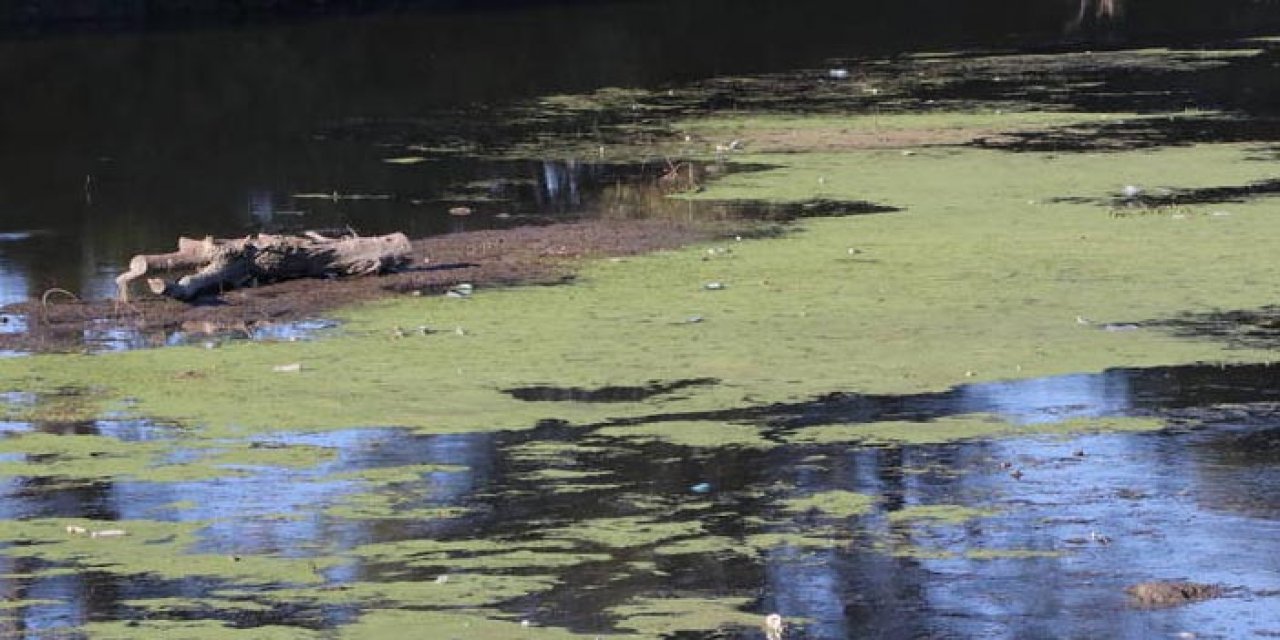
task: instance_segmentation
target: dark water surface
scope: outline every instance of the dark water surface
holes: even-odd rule
[[[1078,10],[1075,0],[872,3],[811,0],[788,2],[701,0],[517,6],[485,11],[410,11],[237,28],[226,22],[148,33],[125,11],[113,25],[125,29],[93,34],[92,24],[58,16],[93,16],[95,2],[76,3],[75,11],[35,3],[8,18],[11,25],[28,24],[44,37],[24,37],[21,27],[0,43],[0,84],[9,88],[0,117],[0,304],[26,299],[56,286],[87,298],[110,295],[110,280],[133,253],[169,250],[178,235],[228,235],[263,230],[352,226],[365,234],[400,229],[415,236],[600,213],[600,189],[616,183],[611,167],[559,161],[494,161],[492,155],[536,134],[589,132],[589,121],[512,125],[501,107],[536,96],[591,91],[602,87],[657,88],[718,76],[818,67],[833,59],[956,46],[1047,45],[1085,47],[1115,43],[1163,42],[1252,32],[1278,21],[1268,2],[1176,3],[1130,0],[1122,25],[1069,26]],[[478,204],[478,217],[462,222],[445,212],[460,203]],[[386,162],[416,147],[426,161],[408,166]],[[663,166],[630,171],[653,176]]]
[[[687,597],[748,596],[752,612],[782,611],[794,622],[787,638],[1062,638],[1269,637],[1280,630],[1280,515],[1280,417],[1274,369],[1201,367],[1114,370],[1099,374],[958,387],[930,401],[935,415],[984,411],[1026,425],[1067,416],[1158,416],[1176,426],[1155,433],[1025,437],[905,447],[787,444],[761,448],[689,447],[548,425],[523,432],[418,436],[396,429],[356,429],[322,434],[283,434],[256,439],[260,447],[314,446],[333,451],[333,458],[303,468],[253,467],[242,477],[167,483],[110,480],[70,486],[46,479],[13,477],[3,483],[0,518],[151,519],[206,522],[192,553],[347,558],[323,573],[330,590],[359,582],[432,581],[460,561],[493,551],[459,552],[405,569],[361,555],[363,545],[430,538],[444,542],[490,540],[513,546],[554,538],[556,532],[632,516],[655,522],[692,522],[730,544],[708,553],[669,547],[673,540],[614,548],[578,542],[580,549],[612,555],[559,569],[560,586],[500,605],[511,617],[595,634],[611,630],[603,611],[660,589]],[[209,598],[229,589],[217,579],[158,580],[93,571],[28,578],[40,565],[9,556],[0,588],[10,598],[37,601],[0,614],[16,637],[41,637],[42,629],[145,616],[135,603],[161,597]],[[239,627],[269,624],[322,628],[351,623],[360,608],[346,605],[288,605],[273,598],[270,588],[239,588],[237,597],[265,607],[239,613],[177,603],[170,616],[229,620]],[[464,508],[462,516],[406,519],[352,518],[327,510],[362,492],[359,474],[424,464],[463,465],[423,471],[387,489],[402,508]],[[1223,586],[1224,597],[1172,609],[1145,609],[1128,602],[1124,587],[1146,580],[1187,578]],[[99,435],[134,443],[181,436],[171,428],[146,422],[104,420],[88,424],[5,423],[4,431]],[[836,489],[881,497],[867,515],[830,519],[816,513],[779,516],[781,501]],[[959,520],[899,519],[893,514],[924,505],[964,505],[982,512]],[[747,547],[753,534],[815,534],[818,542],[772,545],[760,554]],[[543,472],[579,467],[600,473],[563,492]],[[901,417],[894,411],[845,414],[844,422],[868,423]],[[661,584],[631,564],[643,558],[666,575]],[[768,418],[731,421],[745,430],[768,428]],[[715,637],[758,638],[755,630]],[[531,455],[541,445],[560,453]]]

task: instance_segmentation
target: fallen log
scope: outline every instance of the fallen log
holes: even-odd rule
[[[298,278],[377,274],[392,271],[409,264],[412,247],[403,232],[371,237],[350,236],[330,238],[311,231],[301,236],[259,234],[241,239],[179,239],[177,252],[138,255],[131,259],[128,270],[116,278],[119,301],[128,301],[130,285],[139,278],[154,272],[196,268],[196,272],[174,281],[152,278],[147,281],[151,292],[185,301],[255,283],[265,283]]]

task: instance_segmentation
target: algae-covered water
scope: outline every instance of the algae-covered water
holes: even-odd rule
[[[565,167],[604,178],[582,202],[621,202],[620,181],[644,193],[625,202],[656,216],[783,206],[794,220],[761,233],[646,256],[583,262],[569,287],[483,289],[467,297],[409,296],[340,312],[299,339],[0,359],[0,591],[0,635],[18,638],[766,638],[765,615],[781,615],[784,638],[1242,638],[1280,635],[1280,429],[1275,262],[1277,156],[1275,39],[1251,38],[1166,48],[1109,47],[1033,53],[953,50],[826,58],[808,67],[692,79],[671,86],[561,92],[493,106],[489,116],[524,130],[593,121],[575,136],[491,138],[483,153],[460,133],[446,152],[476,166]],[[418,124],[377,120],[312,133],[374,154],[410,182],[423,153]],[[475,201],[481,192],[533,203],[558,177],[497,190],[467,174],[450,183]],[[1128,587],[1158,580],[1212,586],[1155,608],[1129,595]],[[663,166],[699,166],[697,184],[656,190]]]
[[[1280,507],[1270,490],[1280,478],[1275,387],[1254,382],[1273,370],[1189,368],[1111,370],[1102,374],[967,385],[927,397],[866,399],[859,410],[762,412],[757,416],[573,428],[549,422],[518,432],[422,435],[393,427],[208,439],[179,426],[124,420],[8,423],[8,439],[41,453],[9,454],[5,492],[6,629],[15,637],[379,637],[410,624],[426,637],[753,637],[766,612],[784,612],[793,638],[892,637],[1174,637],[1248,637],[1278,630],[1280,583],[1274,564]],[[1170,610],[1135,607],[1123,592],[1127,585],[1151,579],[1192,579],[1225,587],[1223,598]],[[92,537],[114,529],[128,535]]]

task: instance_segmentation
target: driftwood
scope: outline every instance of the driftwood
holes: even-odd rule
[[[332,238],[312,232],[300,236],[290,236],[261,234],[235,240],[179,238],[177,251],[165,254],[137,255],[129,262],[129,270],[116,278],[119,300],[128,302],[130,285],[137,279],[150,273],[183,269],[199,269],[194,273],[172,282],[153,277],[147,280],[151,292],[184,301],[250,284],[301,278],[346,275],[367,275],[389,272],[410,262],[411,244],[403,232],[373,237],[351,236]]]

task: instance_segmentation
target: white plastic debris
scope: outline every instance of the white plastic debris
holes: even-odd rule
[[[461,283],[447,290],[446,297],[463,298],[471,296],[474,290],[473,284],[465,283]]]
[[[783,619],[780,614],[774,613],[765,617],[763,627],[767,640],[782,640],[785,627]]]

